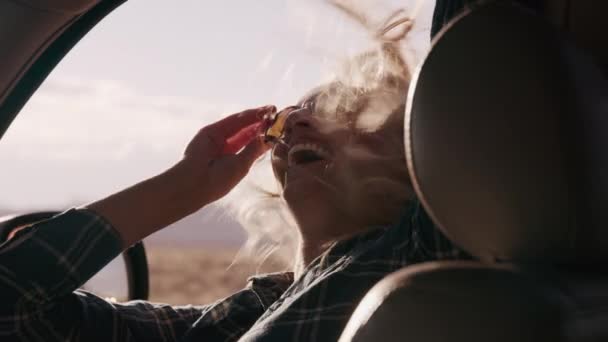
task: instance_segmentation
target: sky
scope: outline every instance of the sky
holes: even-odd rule
[[[95,28],[70,52],[29,101],[0,142],[0,163],[2,167],[0,208],[27,209],[58,209],[95,200],[165,170],[178,160],[186,144],[198,129],[226,115],[247,108],[270,104],[280,107],[294,103],[310,89],[320,84],[340,61],[371,46],[369,34],[349,18],[322,0],[233,0],[211,1],[189,0],[130,0],[111,14]],[[409,40],[413,61],[420,61],[428,47],[429,29],[434,0],[390,0],[361,1],[368,12],[381,17],[400,7],[417,11],[415,26]]]

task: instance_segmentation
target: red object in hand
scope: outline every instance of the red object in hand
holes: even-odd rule
[[[222,151],[222,154],[234,154],[240,150],[248,144],[257,136],[261,134],[260,128],[262,125],[261,121],[244,128],[234,135],[226,140],[225,144]]]

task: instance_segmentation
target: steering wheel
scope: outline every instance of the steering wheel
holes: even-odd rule
[[[138,242],[123,252],[122,257],[125,265],[126,277],[128,292],[128,300],[140,299],[144,300],[148,299],[149,293],[149,272],[145,249],[143,242]],[[61,213],[58,211],[41,211],[25,214],[0,217],[0,243],[6,241],[13,230],[20,227],[32,224],[36,222],[48,219]]]

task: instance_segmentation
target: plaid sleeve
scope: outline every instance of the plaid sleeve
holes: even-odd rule
[[[0,245],[0,317],[4,318],[27,313],[31,314],[41,310],[58,298],[67,295],[79,287],[121,252],[121,242],[113,228],[100,217],[88,211],[72,209],[51,219],[39,222],[21,231],[12,239]]]
[[[12,239],[0,245],[0,340],[47,341],[174,341],[184,334],[207,307],[190,306],[180,307],[137,301],[121,304],[111,303],[86,291],[76,290],[122,251],[122,243],[115,229],[101,217],[87,210],[72,209],[51,219],[37,223],[21,231]]]

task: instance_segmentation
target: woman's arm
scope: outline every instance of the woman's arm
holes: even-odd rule
[[[264,107],[235,114],[200,130],[188,146],[182,159],[173,167],[159,175],[109,197],[77,210],[73,209],[54,218],[37,223],[15,234],[13,238],[0,245],[0,337],[37,331],[37,327],[47,332],[49,322],[75,315],[94,323],[96,314],[102,314],[91,301],[80,302],[81,295],[72,292],[83,284],[128,246],[161,228],[220,198],[232,189],[246,174],[250,166],[266,149],[262,141],[256,138],[258,123],[265,113],[275,108]],[[52,326],[51,332],[65,336],[74,330],[76,322],[68,321]],[[38,340],[36,336],[20,336],[27,339]]]
[[[158,230],[196,211],[202,207],[224,196],[245,176],[253,162],[268,149],[258,137],[258,125],[264,114],[276,110],[274,106],[268,106],[235,114],[213,124],[201,129],[188,146],[181,161],[167,171],[159,175],[100,201],[87,205],[88,208],[106,218],[120,234],[126,247]],[[241,153],[235,153],[242,148]]]

